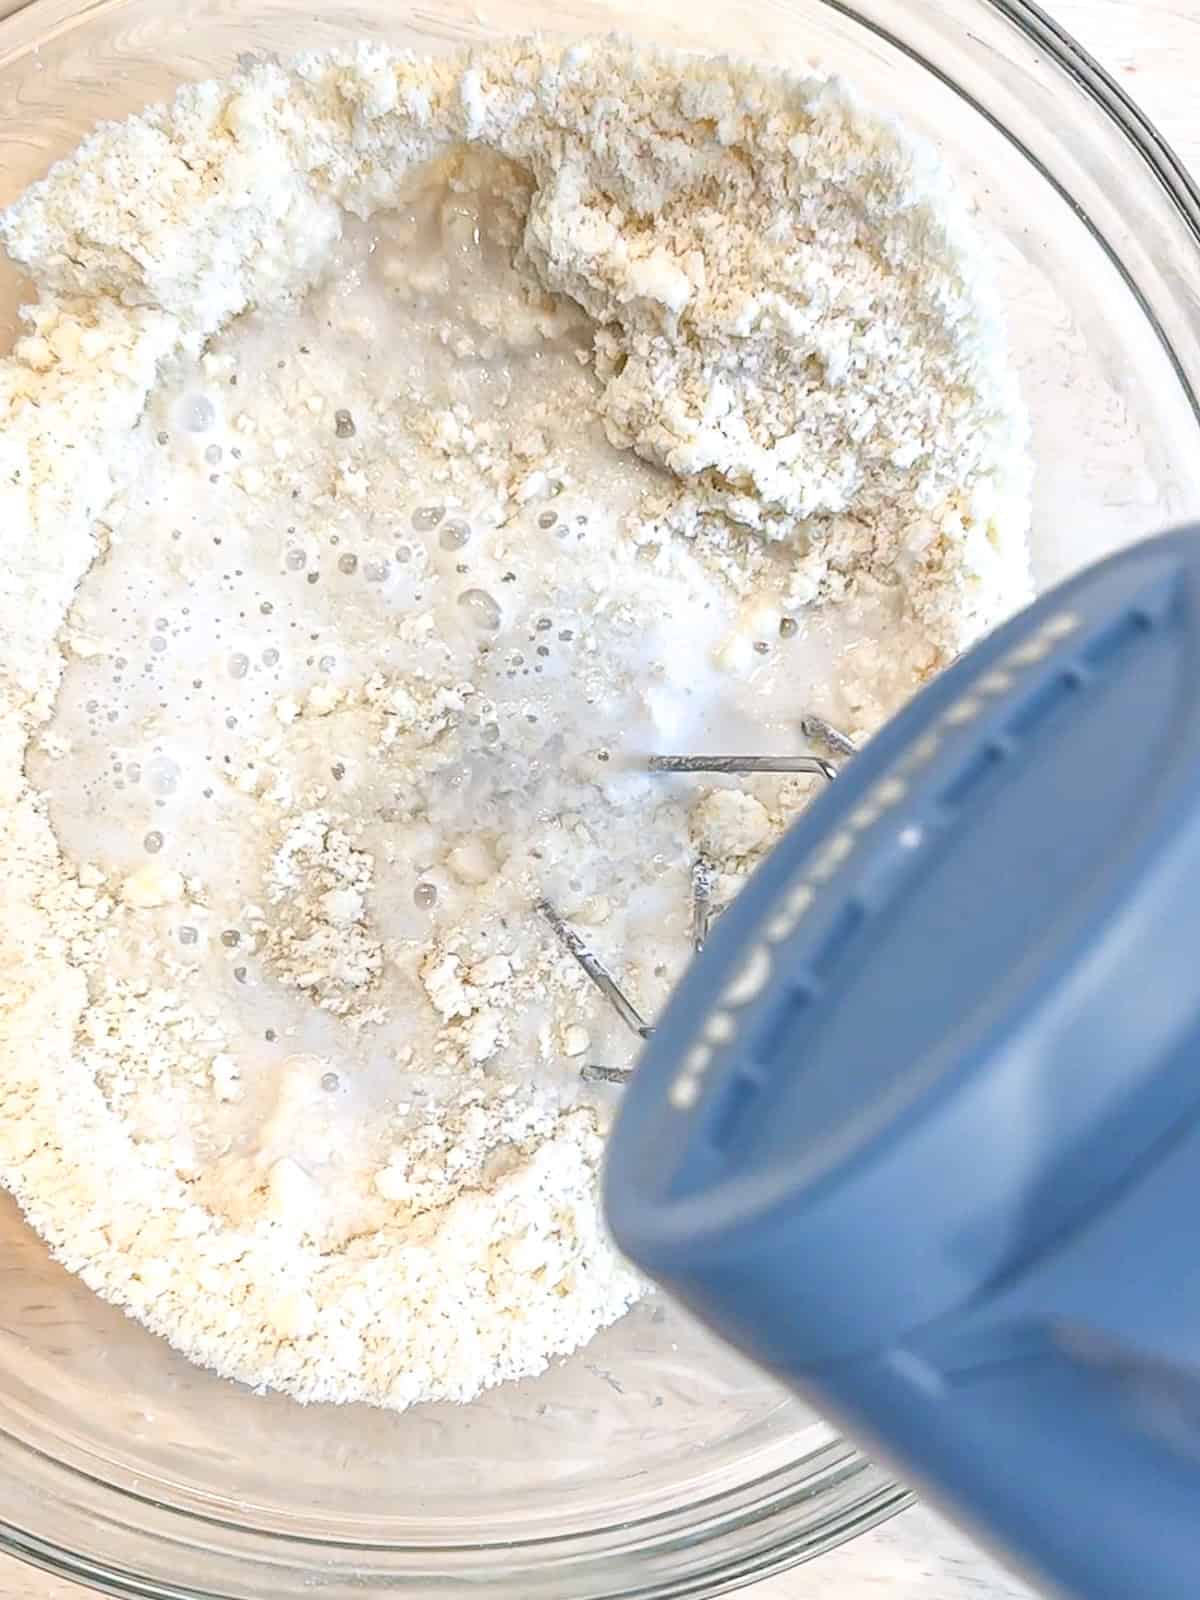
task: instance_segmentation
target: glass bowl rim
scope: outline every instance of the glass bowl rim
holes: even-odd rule
[[[532,1554],[579,1563],[594,1575],[596,1562],[621,1558],[605,1600],[669,1600],[675,1596],[713,1594],[772,1576],[890,1518],[912,1502],[913,1496],[843,1440],[834,1440],[783,1466],[713,1497],[627,1523],[523,1540],[470,1544],[463,1554],[504,1557],[503,1581],[524,1579],[529,1600],[541,1599]],[[272,1530],[245,1528],[127,1491],[42,1452],[0,1425],[0,1481],[25,1483],[38,1507],[89,1516],[120,1533],[148,1537],[138,1509],[149,1508],[165,1525],[148,1535],[159,1546],[160,1570],[168,1566],[173,1544],[216,1557],[199,1525],[247,1535],[257,1550],[233,1552],[233,1561],[260,1558],[266,1578],[281,1553],[293,1553],[275,1571],[293,1569],[302,1580],[305,1554],[340,1551],[347,1556],[406,1552],[404,1545],[334,1545]],[[1032,0],[967,0],[1009,24],[1077,87],[1096,113],[1122,136],[1200,251],[1200,184],[1141,107],[1073,36]],[[156,1600],[226,1600],[234,1592],[145,1575],[29,1531],[0,1510],[0,1551],[49,1572],[114,1594]],[[40,25],[43,17],[55,36],[108,10],[120,12],[127,0],[23,0],[0,16],[0,67],[47,37]],[[846,0],[819,0],[820,4],[861,26],[941,80],[1001,132],[1065,199],[1071,198],[1035,155],[970,94],[903,38]],[[1199,423],[1200,397],[1153,310],[1100,232],[1085,215],[1084,222],[1123,278],[1163,346]],[[640,1575],[635,1569],[646,1557],[683,1548],[708,1551],[708,1560],[679,1574]],[[347,1583],[358,1595],[380,1587],[408,1588],[405,1573],[364,1574],[360,1567]],[[723,1555],[722,1538],[753,1527],[767,1537]],[[475,1591],[479,1571],[463,1574],[462,1583],[437,1581],[438,1593]],[[619,1547],[596,1548],[601,1539],[618,1533],[627,1536]],[[422,1551],[426,1561],[449,1546]],[[700,1525],[681,1529],[681,1514]],[[97,1492],[104,1505],[85,1505]]]

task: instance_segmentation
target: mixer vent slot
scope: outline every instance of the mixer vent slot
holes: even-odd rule
[[[813,991],[806,987],[798,987],[789,991],[784,998],[771,1009],[768,1016],[756,1033],[751,1054],[753,1059],[765,1067],[769,1067],[791,1034],[794,1026],[813,1001]]]
[[[1142,609],[1135,609],[1128,612],[1097,635],[1083,652],[1083,659],[1093,669],[1104,669],[1110,667],[1130,646],[1143,641],[1154,628],[1154,618]]]
[[[709,1132],[709,1142],[716,1151],[727,1152],[734,1142],[759,1094],[760,1084],[759,1079],[741,1070],[726,1083],[715,1104]]]
[[[1028,737],[1082,687],[1084,680],[1076,669],[1059,670],[1037,689],[1009,720],[1007,732],[1018,740]]]
[[[1005,757],[1004,748],[997,743],[990,743],[972,754],[971,758],[960,770],[942,792],[940,799],[941,805],[950,810],[956,810],[966,803],[980,786],[986,782],[1001,765]]]
[[[813,954],[810,965],[818,979],[827,980],[835,967],[840,963],[847,950],[866,920],[866,909],[860,901],[853,899],[846,902],[837,913],[831,926]]]

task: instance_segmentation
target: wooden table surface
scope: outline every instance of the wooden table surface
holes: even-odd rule
[[[1031,1592],[925,1507],[915,1507],[881,1528],[808,1565],[743,1591],[744,1600],[1030,1600]],[[1153,118],[1164,135],[1197,172],[1200,165],[1200,0],[1041,0],[1044,4],[1116,77]],[[87,1590],[59,1581],[0,1556],[0,1600],[86,1600]],[[13,7],[0,0],[0,16]]]

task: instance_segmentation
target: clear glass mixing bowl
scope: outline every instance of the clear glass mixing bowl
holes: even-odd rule
[[[383,1593],[452,1597],[478,1589],[523,1600],[714,1594],[820,1552],[896,1510],[905,1495],[793,1400],[704,1337],[670,1306],[653,1300],[542,1379],[501,1388],[467,1408],[423,1407],[401,1417],[360,1408],[311,1407],[253,1394],[194,1369],[56,1267],[10,1207],[0,1210],[0,1543],[31,1560],[122,1594],[238,1597]],[[178,82],[226,70],[244,50],[294,51],[367,34],[428,51],[530,28],[574,34],[618,28],[648,39],[840,72],[937,143],[969,192],[1000,267],[1038,458],[1034,553],[1042,582],[1102,550],[1200,512],[1200,197],[1153,129],[1082,51],[1023,0],[653,0],[540,4],[511,0],[321,0],[32,0],[0,22],[0,203],[6,202],[98,122],[167,96]],[[0,267],[0,349],[11,332],[21,284]]]

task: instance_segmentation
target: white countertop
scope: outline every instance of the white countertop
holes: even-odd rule
[[[879,1529],[806,1566],[743,1591],[744,1600],[1030,1600],[1031,1592],[930,1511],[917,1506]],[[1200,171],[1200,79],[1195,64],[1200,61],[1200,0],[1040,0],[1064,26],[1108,68],[1154,120],[1178,153]],[[0,1600],[86,1600],[87,1590],[47,1577],[12,1560],[0,1557]],[[11,7],[0,0],[0,16]]]

